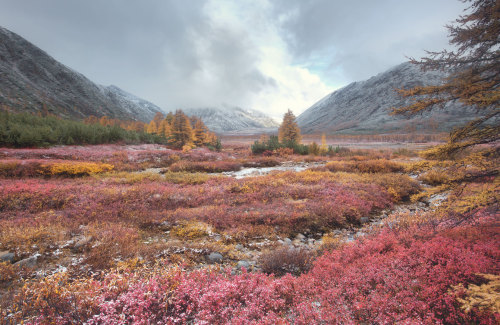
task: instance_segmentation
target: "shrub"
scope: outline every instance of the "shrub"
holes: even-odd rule
[[[442,170],[431,170],[419,176],[418,179],[423,182],[427,184],[432,185],[434,186],[443,184],[448,183],[451,179],[449,175],[447,175],[446,171]]]
[[[372,173],[389,173],[400,172],[405,169],[405,165],[386,159],[367,160],[363,160],[343,161],[334,161],[328,162],[325,166],[329,171],[336,172],[340,171],[347,172]]]
[[[242,168],[240,162],[226,161],[203,161],[199,162],[187,161],[180,161],[171,165],[168,169],[172,172],[197,172],[214,173],[218,173],[232,171],[236,171]]]
[[[176,226],[171,230],[171,234],[178,237],[186,239],[194,239],[203,237],[207,236],[211,233],[211,229],[210,225],[201,222],[191,221],[186,221]]]
[[[68,162],[66,163],[57,163],[43,164],[40,166],[42,174],[46,175],[69,176],[73,177],[78,176],[85,176],[111,171],[114,167],[113,165],[100,163],[84,162]]]
[[[297,276],[309,270],[312,265],[312,262],[314,258],[314,253],[308,250],[290,247],[282,247],[262,254],[259,259],[259,263],[262,269],[262,271],[268,274],[273,274],[278,276],[282,276],[286,274],[291,274]]]

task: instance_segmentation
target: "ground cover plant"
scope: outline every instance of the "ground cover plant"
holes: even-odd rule
[[[93,324],[136,323],[291,323],[495,323],[499,316],[495,309],[493,284],[498,274],[498,181],[492,176],[475,179],[462,189],[440,179],[459,176],[446,170],[452,163],[421,159],[388,151],[359,151],[324,157],[281,154],[269,157],[251,154],[248,148],[228,147],[219,152],[198,148],[185,152],[156,145],[101,145],[57,147],[44,149],[0,149],[0,257],[0,315],[6,323],[86,323]],[[262,176],[237,179],[219,172],[278,165],[295,164],[310,168],[300,171],[276,171]],[[444,193],[449,198],[433,208],[434,196]]]

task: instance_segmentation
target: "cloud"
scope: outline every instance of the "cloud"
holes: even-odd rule
[[[236,1],[214,0],[187,1],[163,0],[125,1],[71,0],[0,0],[0,20],[3,25],[39,46],[60,61],[101,84],[113,84],[168,109],[187,107],[205,107],[222,105],[254,108],[279,118],[289,107],[298,114],[336,88],[353,81],[367,78],[405,60],[405,55],[420,56],[424,49],[439,50],[446,44],[446,32],[442,26],[458,16],[464,4],[454,0],[408,2],[396,0],[373,1],[369,0],[336,1],[326,0],[242,0]]]
[[[337,1],[325,0],[303,1],[299,0],[276,0],[273,13],[280,24],[280,30],[296,62],[319,71],[322,78],[330,84],[337,85],[368,78],[388,68],[404,61],[406,56],[420,57],[425,54],[425,50],[439,51],[447,45],[447,32],[444,25],[457,18],[464,8],[464,4],[456,0],[428,0],[414,1],[384,0],[380,1],[364,0]]]

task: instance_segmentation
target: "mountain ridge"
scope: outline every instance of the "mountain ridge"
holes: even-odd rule
[[[456,102],[446,103],[443,108],[430,111],[409,118],[401,115],[389,115],[391,107],[401,107],[411,103],[410,98],[401,98],[395,90],[402,88],[408,89],[416,86],[439,85],[447,75],[440,71],[421,71],[419,67],[407,62],[393,67],[366,80],[354,82],[325,96],[297,117],[297,122],[303,133],[319,133],[323,132],[353,134],[404,132],[413,129],[422,132],[433,132],[448,131],[453,128],[477,117],[477,112],[473,109]]]
[[[24,111],[35,112],[44,110],[65,118],[82,119],[90,115],[111,117],[126,120],[141,120],[146,122],[152,119],[156,112],[164,112],[161,108],[144,100],[140,100],[135,103],[125,99],[129,97],[136,97],[115,86],[102,86],[93,82],[79,72],[61,63],[44,51],[15,33],[0,26],[0,105],[16,111]]]

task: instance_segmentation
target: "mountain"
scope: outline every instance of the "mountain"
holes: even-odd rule
[[[405,133],[412,129],[422,132],[447,131],[477,117],[475,109],[467,108],[456,102],[448,103],[441,109],[437,108],[430,112],[425,112],[419,115],[409,118],[400,115],[396,116],[389,115],[390,108],[403,106],[410,104],[410,99],[402,99],[394,89],[411,88],[416,86],[439,85],[447,75],[440,71],[421,71],[419,67],[409,63],[403,63],[373,77],[365,81],[355,82],[328,95],[302,113],[297,118],[297,122],[303,133],[314,133],[331,132],[351,134],[361,134],[395,132]]]
[[[131,120],[151,121],[156,112],[163,110],[153,104],[132,95],[114,86],[105,87],[94,83],[81,74],[60,63],[43,51],[20,36],[0,26],[0,105],[18,111],[29,111],[34,112],[45,110],[66,118],[81,119],[91,115]]]
[[[211,131],[218,133],[226,133],[251,134],[276,131],[279,125],[276,121],[264,114],[258,111],[250,109],[244,109],[237,107],[221,106],[223,107],[192,108],[182,109],[188,116],[198,116]]]

